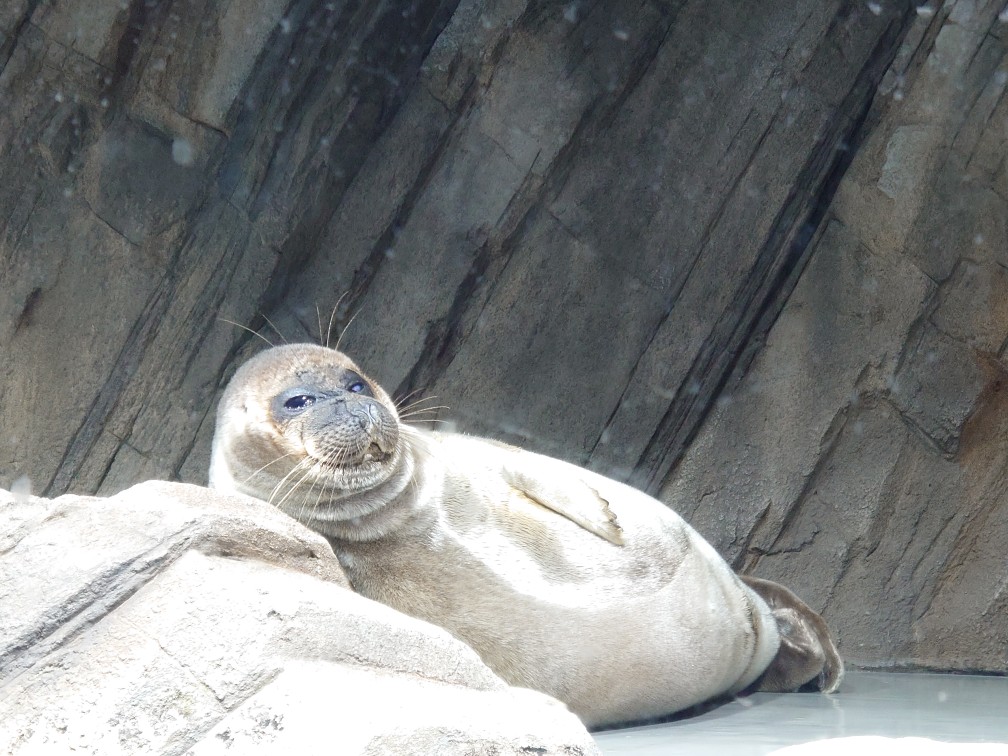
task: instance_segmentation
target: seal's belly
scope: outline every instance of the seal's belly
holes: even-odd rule
[[[710,546],[676,516],[649,510],[650,499],[635,512],[623,501],[614,505],[625,528],[626,545],[616,546],[552,512],[539,512],[536,505],[502,491],[498,504],[481,512],[478,503],[463,511],[452,509],[425,542],[386,543],[377,558],[396,565],[423,564],[423,569],[393,568],[397,580],[384,583],[374,598],[447,629],[473,647],[493,670],[512,684],[539,689],[564,701],[589,725],[655,716],[682,709],[733,689],[751,665],[756,644],[751,594]]]
[[[429,620],[439,622],[472,645],[496,672],[513,684],[536,688],[562,699],[588,723],[647,717],[681,709],[732,689],[749,667],[756,646],[753,611],[747,589],[698,547],[679,555],[674,569],[660,562],[647,564],[649,554],[641,554],[632,540],[620,550],[619,558],[604,558],[582,570],[577,558],[584,552],[568,554],[567,570],[544,569],[524,550],[486,539],[466,537],[450,562],[461,567],[443,576],[443,584],[454,581],[453,593],[470,597],[461,605],[438,611]],[[639,572],[637,583],[627,577]]]

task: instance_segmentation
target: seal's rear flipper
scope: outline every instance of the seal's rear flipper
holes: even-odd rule
[[[750,576],[739,575],[740,579],[767,603],[776,621],[781,638],[781,644],[776,656],[754,685],[756,690],[782,692],[795,690],[811,682],[824,693],[836,692],[844,676],[844,666],[825,621],[791,591],[777,583]]]

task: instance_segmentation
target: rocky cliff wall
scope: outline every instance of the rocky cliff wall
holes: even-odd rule
[[[262,344],[229,320],[276,340],[319,340],[335,307],[333,337],[390,390],[434,396],[457,425],[579,462],[647,489],[689,517],[738,567],[791,583],[839,629],[842,650],[857,662],[1003,671],[1006,667],[1005,401],[1001,393],[1006,331],[1006,16],[999,4],[983,2],[636,2],[454,2],[374,3],[12,0],[0,14],[0,485],[28,475],[37,493],[113,493],[147,477],[204,482],[216,396],[238,361]]]

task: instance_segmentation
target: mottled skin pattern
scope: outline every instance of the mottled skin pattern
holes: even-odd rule
[[[664,715],[751,685],[769,668],[767,688],[788,689],[816,679],[824,690],[836,689],[843,669],[822,620],[807,607],[783,607],[797,616],[799,644],[782,644],[774,611],[760,596],[776,584],[760,581],[750,589],[690,526],[664,505],[637,490],[568,463],[481,438],[419,429],[400,423],[393,401],[343,353],[304,343],[269,349],[239,368],[220,401],[211,465],[211,486],[268,500],[329,539],[355,589],[364,595],[441,626],[472,646],[492,669],[510,683],[544,691],[563,701],[591,727]],[[821,624],[808,633],[801,612],[809,613]]]

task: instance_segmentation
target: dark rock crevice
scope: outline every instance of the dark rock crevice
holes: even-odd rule
[[[631,481],[648,492],[658,492],[668,481],[682,455],[692,441],[718,397],[722,396],[734,377],[737,382],[773,324],[803,270],[816,232],[825,218],[836,190],[856,151],[873,126],[872,109],[878,88],[908,30],[915,14],[910,8],[888,25],[864,65],[797,178],[793,190],[777,216],[750,277],[743,288],[732,299],[732,309],[723,313],[721,324],[694,363],[682,385],[698,384],[706,388],[699,393],[682,392],[670,407],[642,453]],[[742,373],[735,371],[742,363]]]

